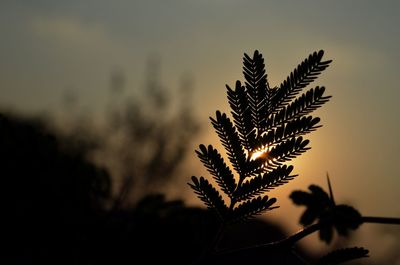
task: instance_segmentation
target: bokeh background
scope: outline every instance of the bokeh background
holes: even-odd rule
[[[297,224],[301,210],[290,203],[288,196],[293,189],[305,189],[312,183],[326,187],[326,173],[330,174],[336,201],[354,205],[364,215],[399,217],[400,213],[399,172],[400,126],[398,102],[400,96],[399,79],[400,43],[400,3],[396,1],[224,1],[193,0],[185,1],[80,1],[4,1],[0,2],[0,106],[3,111],[44,118],[61,130],[89,131],[103,126],[109,118],[108,114],[131,102],[134,108],[148,112],[157,123],[171,125],[165,121],[186,119],[177,112],[190,112],[192,125],[184,136],[186,148],[190,150],[181,162],[181,168],[162,190],[171,198],[181,198],[191,205],[201,205],[186,184],[190,176],[207,174],[192,151],[201,143],[220,146],[208,120],[217,109],[228,112],[225,84],[233,85],[237,79],[242,80],[241,67],[243,52],[252,53],[256,48],[262,52],[266,61],[269,84],[278,86],[294,68],[313,51],[324,49],[326,59],[332,59],[333,63],[315,83],[327,87],[328,94],[333,96],[332,100],[317,112],[325,126],[311,135],[311,150],[294,161],[295,171],[299,176],[287,185],[273,191],[282,207],[263,216],[282,224],[290,234],[301,228]],[[366,224],[350,238],[351,244],[363,245],[371,250],[371,261],[377,263],[386,259],[399,262],[400,230],[396,227]],[[116,191],[124,173],[114,155],[115,149],[109,147],[93,155],[93,159],[114,173]],[[304,241],[311,251],[319,251],[327,247],[314,236]],[[120,144],[122,140],[117,137],[114,141]]]

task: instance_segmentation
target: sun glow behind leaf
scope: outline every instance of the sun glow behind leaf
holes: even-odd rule
[[[250,159],[253,160],[255,160],[259,158],[266,157],[268,152],[268,148],[263,149],[258,151],[254,151],[256,152],[251,153]]]

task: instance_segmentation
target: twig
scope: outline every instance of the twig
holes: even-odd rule
[[[365,223],[372,223],[389,224],[395,224],[400,225],[400,218],[381,217],[376,217],[364,216],[362,218],[362,222]]]
[[[200,264],[210,256],[211,256],[216,253],[216,248],[218,244],[225,229],[225,225],[222,223],[219,228],[217,233],[213,240],[208,246],[208,247],[204,249],[203,253],[193,262],[190,264],[195,265]]]
[[[229,255],[235,253],[244,253],[257,250],[268,251],[274,249],[281,248],[279,249],[289,248],[293,246],[297,242],[307,236],[317,231],[319,231],[323,224],[319,222],[320,223],[313,224],[286,238],[278,241],[246,247],[226,250],[215,253],[219,256]],[[370,223],[391,224],[395,224],[400,225],[400,218],[375,217],[363,216],[361,221],[364,223]]]
[[[211,243],[208,251],[211,252],[217,251],[216,250],[216,249],[221,239],[223,233],[225,229],[225,225],[223,224],[221,224],[215,237],[212,243]]]
[[[255,245],[247,247],[232,249],[217,252],[217,255],[228,255],[234,253],[252,251],[256,249],[265,250],[265,251],[278,248],[289,248],[293,246],[296,242],[309,235],[319,230],[321,226],[320,222],[315,224],[311,225],[292,235],[282,240],[263,244]]]

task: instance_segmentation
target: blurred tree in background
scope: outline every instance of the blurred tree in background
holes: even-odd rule
[[[49,262],[60,264],[73,264],[75,259],[84,260],[88,253],[84,251],[85,247],[92,239],[101,218],[104,214],[103,207],[110,195],[110,179],[106,170],[95,165],[84,158],[85,154],[69,146],[61,137],[56,135],[40,120],[23,118],[9,114],[0,114],[0,159],[2,226],[0,230],[2,236],[4,253],[1,258],[1,264],[50,264]],[[64,259],[61,263],[58,259]]]
[[[108,169],[112,178],[113,207],[120,207],[136,201],[144,195],[148,193],[165,191],[166,184],[177,178],[180,169],[187,154],[191,149],[190,142],[194,140],[199,131],[200,127],[196,119],[191,106],[192,102],[193,81],[189,75],[184,75],[178,88],[174,90],[162,85],[159,59],[155,57],[149,59],[146,71],[146,81],[142,88],[134,90],[134,94],[127,97],[126,77],[121,68],[111,72],[108,102],[105,112],[105,119],[101,125],[95,125],[85,113],[69,118],[70,122],[66,124],[61,124],[61,133],[68,137],[70,147],[74,146],[84,152],[92,161]],[[74,108],[75,96],[68,94],[65,98],[67,110]]]

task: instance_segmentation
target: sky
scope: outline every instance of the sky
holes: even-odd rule
[[[291,205],[286,196],[294,189],[306,189],[312,182],[326,187],[326,172],[330,175],[337,202],[354,204],[364,215],[389,216],[400,216],[399,170],[400,124],[398,101],[400,97],[399,77],[400,45],[400,3],[396,1],[278,1],[234,0],[108,1],[102,0],[38,1],[4,1],[0,2],[0,107],[31,113],[59,110],[66,92],[78,95],[80,108],[97,113],[107,102],[110,73],[118,69],[124,72],[128,86],[134,89],[143,85],[148,57],[157,56],[161,63],[161,78],[166,87],[175,87],[188,72],[194,81],[194,109],[204,127],[199,143],[219,145],[208,120],[217,109],[228,112],[225,84],[233,85],[237,79],[242,80],[241,67],[243,52],[252,53],[256,48],[264,55],[269,82],[272,86],[279,85],[294,68],[313,51],[324,50],[326,59],[332,59],[333,63],[314,84],[327,86],[327,93],[333,96],[331,101],[316,113],[321,119],[324,126],[310,136],[312,149],[294,162],[295,170],[300,176],[274,193],[281,202],[279,213],[271,213],[272,217],[289,226],[291,231],[298,229],[292,216],[299,216],[302,210]],[[369,242],[383,233],[381,227],[370,225],[371,232],[360,233],[356,236],[360,242]],[[380,255],[400,242],[398,234],[384,234],[387,247],[375,250]],[[193,154],[194,164],[198,166],[198,175],[206,173]],[[188,190],[188,202],[197,203]]]

